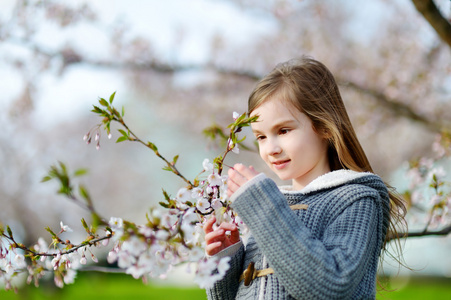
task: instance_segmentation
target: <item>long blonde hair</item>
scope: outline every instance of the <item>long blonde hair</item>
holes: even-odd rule
[[[360,172],[373,172],[372,168],[354,130],[342,100],[340,92],[333,75],[324,64],[309,57],[304,56],[277,65],[269,74],[259,81],[249,98],[248,105],[248,115],[264,102],[276,96],[280,99],[292,105],[311,119],[315,131],[321,136],[327,139],[329,144],[328,153],[329,162],[331,170],[348,169]],[[407,210],[403,199],[392,187],[386,184],[389,191],[390,205],[389,221],[384,219],[384,223],[388,221],[388,230],[383,245],[384,250],[388,241],[394,239],[398,241],[396,248],[400,252],[398,226],[405,230],[407,226],[404,217]]]

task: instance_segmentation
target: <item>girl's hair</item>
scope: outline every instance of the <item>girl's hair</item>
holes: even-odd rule
[[[275,97],[293,106],[310,118],[316,133],[327,139],[329,144],[328,157],[331,170],[348,169],[360,172],[374,172],[359,142],[347,113],[335,80],[332,74],[324,64],[311,58],[304,56],[298,59],[293,59],[278,65],[266,76],[259,82],[249,97],[248,110],[249,115],[261,104]],[[403,232],[407,227],[404,218],[406,211],[406,207],[403,200],[392,187],[386,184],[389,191],[390,203],[390,214],[387,234],[383,246],[383,250],[389,240],[396,239],[397,243],[396,248],[400,255],[400,246],[397,226],[401,226]]]

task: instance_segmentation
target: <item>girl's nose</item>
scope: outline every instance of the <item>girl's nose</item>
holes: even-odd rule
[[[274,141],[273,141],[269,143],[268,154],[272,156],[280,154],[282,151],[282,149],[279,144]]]

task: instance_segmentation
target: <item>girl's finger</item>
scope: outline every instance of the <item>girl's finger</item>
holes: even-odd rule
[[[228,172],[229,178],[229,182],[231,181],[235,183],[236,185],[240,186],[244,184],[247,180],[239,171],[230,169]]]
[[[229,198],[239,187],[234,181],[230,180],[230,177],[227,183],[227,194]]]
[[[235,170],[239,172],[241,176],[245,178],[246,180],[247,181],[258,175],[258,171],[257,173],[254,168],[251,166],[248,167],[242,164],[237,164],[235,168]]]
[[[232,223],[228,223],[224,222],[220,224],[219,228],[224,230],[225,231],[237,231],[238,229],[236,225]]]
[[[207,234],[213,231],[213,225],[216,221],[216,219],[214,215],[209,219],[207,220],[203,227],[204,232]]]
[[[214,255],[220,251],[222,246],[222,242],[217,242],[210,244],[206,246],[205,251],[207,254],[208,255]]]
[[[225,238],[225,230],[221,229],[218,229],[205,235],[205,241],[207,244],[219,241],[223,241]]]

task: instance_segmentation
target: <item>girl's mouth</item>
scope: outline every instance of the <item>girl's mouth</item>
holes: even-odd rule
[[[273,164],[275,169],[280,170],[286,167],[290,161],[289,158],[288,160],[276,161],[271,164]]]

